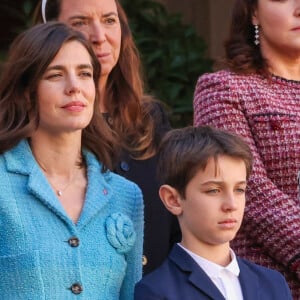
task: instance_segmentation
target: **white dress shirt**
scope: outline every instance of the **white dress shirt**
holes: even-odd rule
[[[237,261],[236,256],[232,249],[230,249],[231,261],[226,267],[221,266],[210,261],[192,252],[184,247],[180,244],[178,244],[181,248],[185,250],[196,262],[203,270],[209,277],[220,291],[226,300],[243,300],[243,296],[238,276],[240,271]]]

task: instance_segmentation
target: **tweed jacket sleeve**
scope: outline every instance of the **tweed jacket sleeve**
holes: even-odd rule
[[[287,105],[283,104],[285,97],[276,103],[274,99],[280,98],[282,88],[277,86],[278,94],[275,95],[276,89],[270,88],[268,83],[264,83],[264,88],[259,88],[260,82],[256,74],[252,80],[251,75],[238,77],[227,71],[220,71],[212,74],[206,74],[200,77],[197,83],[194,96],[194,125],[210,125],[237,133],[244,137],[251,147],[254,159],[253,171],[248,183],[247,200],[242,231],[253,240],[257,242],[266,254],[290,272],[294,272],[300,280],[300,208],[296,185],[296,172],[299,167],[300,156],[299,151],[299,106],[295,105],[289,112],[285,111]],[[274,114],[268,107],[277,105]],[[293,174],[285,177],[285,173],[293,170]],[[297,97],[298,91],[291,95],[299,101]],[[284,157],[288,157],[286,162],[280,162]],[[266,125],[260,125],[267,119]],[[270,97],[264,95],[267,91]],[[280,182],[287,181],[280,186]],[[272,178],[276,178],[276,184]],[[282,166],[286,163],[291,165]],[[281,187],[285,185],[285,190]]]

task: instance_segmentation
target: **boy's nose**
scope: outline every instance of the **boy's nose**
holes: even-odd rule
[[[237,201],[234,195],[233,194],[229,194],[225,196],[223,203],[223,209],[228,211],[229,210],[236,210],[238,206],[237,205]]]

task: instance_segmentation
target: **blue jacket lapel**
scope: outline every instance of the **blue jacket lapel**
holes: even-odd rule
[[[55,193],[44,175],[38,166],[33,166],[32,170],[29,174],[28,185],[28,190],[33,194],[45,205],[57,215],[65,222],[71,225],[72,223],[71,219],[67,216],[65,211],[63,207],[55,194]]]
[[[78,221],[77,226],[81,228],[88,224],[88,222],[104,208],[110,201],[113,197],[113,190],[110,183],[111,175],[110,171],[103,173],[101,171],[101,166],[94,155],[89,152],[84,151],[84,154],[88,168],[88,174],[87,172],[88,180],[88,184],[84,206],[79,220]]]
[[[179,246],[175,245],[172,250],[169,257],[182,271],[186,273],[190,273],[188,277],[189,282],[203,293],[215,300],[226,300],[221,293],[212,281],[197,263]]]
[[[57,215],[65,222],[71,225],[71,221],[66,214],[62,206],[58,200],[53,190],[47,180],[45,176],[39,167],[32,154],[31,150],[27,141],[23,139],[15,148],[3,154],[6,161],[8,171],[13,173],[22,174],[28,177],[28,191],[31,193],[39,200],[50,209]]]
[[[244,300],[250,300],[254,299],[258,300],[260,299],[259,294],[259,281],[257,276],[243,261],[243,260],[238,257],[237,258],[240,270],[239,280],[241,285]]]
[[[27,141],[23,140],[14,148],[4,154],[8,171],[13,173],[22,174],[28,177],[28,191],[31,193],[49,209],[53,211],[58,217],[71,226],[74,226],[73,222],[68,216],[43,173],[37,163],[32,154],[31,150]],[[103,174],[101,172],[101,165],[97,160],[94,155],[86,151],[84,153],[88,170],[88,184],[85,202],[80,218],[77,224],[79,227],[85,226],[109,201],[113,196],[113,192],[109,182],[110,180],[110,171]]]

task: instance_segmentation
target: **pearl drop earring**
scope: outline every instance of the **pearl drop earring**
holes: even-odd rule
[[[259,45],[260,41],[259,40],[259,25],[254,25],[255,35],[254,43],[256,46]]]

